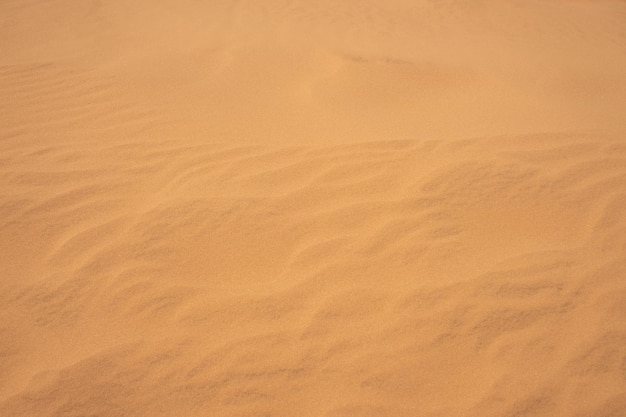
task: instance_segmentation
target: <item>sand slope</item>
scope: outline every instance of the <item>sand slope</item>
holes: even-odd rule
[[[533,416],[619,417],[626,411],[626,60],[626,3],[614,1],[378,1],[350,2],[270,0],[266,1],[8,1],[0,2],[0,274],[0,416],[488,416]]]

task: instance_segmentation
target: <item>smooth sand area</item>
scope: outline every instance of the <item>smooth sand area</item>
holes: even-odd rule
[[[0,0],[0,417],[626,417],[626,2],[614,0],[106,0]]]

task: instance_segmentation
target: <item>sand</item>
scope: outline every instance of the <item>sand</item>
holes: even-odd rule
[[[2,0],[0,10],[0,417],[169,417],[173,416],[338,417],[621,417],[626,415],[626,2],[606,0],[455,1],[451,0],[164,0],[156,1]]]

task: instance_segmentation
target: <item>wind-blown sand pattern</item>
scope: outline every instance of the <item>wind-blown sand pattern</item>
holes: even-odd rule
[[[605,0],[454,1],[202,0],[154,1],[3,0],[0,7],[0,417],[237,416],[620,417],[626,415],[626,2]]]

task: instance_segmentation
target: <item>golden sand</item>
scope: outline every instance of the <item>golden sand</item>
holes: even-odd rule
[[[606,0],[455,1],[451,0],[163,0],[157,1],[1,0],[0,13],[0,416],[5,417],[436,417],[622,417],[626,415],[626,2]]]

